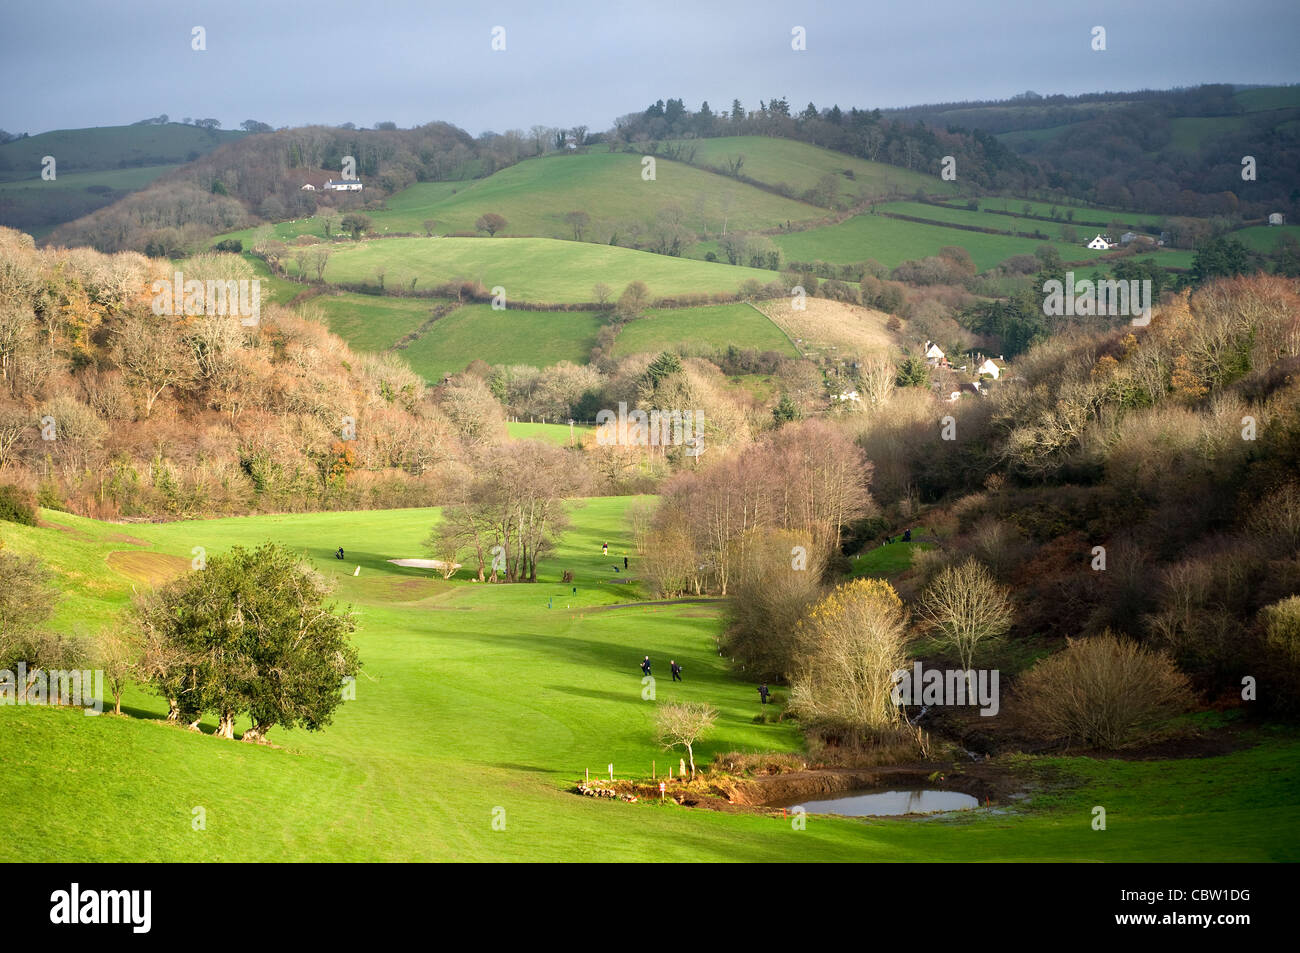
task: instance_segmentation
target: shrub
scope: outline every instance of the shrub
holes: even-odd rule
[[[859,579],[841,586],[815,605],[795,629],[797,668],[791,689],[791,708],[808,726],[830,733],[848,733],[856,737],[891,736],[899,725],[899,713],[891,698],[895,673],[906,666],[906,616],[900,597],[886,581],[874,579]]]
[[[36,517],[35,500],[33,496],[15,485],[0,485],[0,520],[32,526],[36,525]]]
[[[1268,689],[1263,697],[1270,708],[1294,712],[1300,705],[1300,596],[1291,596],[1260,610],[1259,617],[1263,629]]]
[[[1021,714],[1035,732],[1046,738],[1108,749],[1123,748],[1151,738],[1161,723],[1186,706],[1191,692],[1189,682],[1166,653],[1150,651],[1108,630],[1102,635],[1082,640],[1070,640],[1066,649],[1041,661],[1023,676],[1020,688]]]

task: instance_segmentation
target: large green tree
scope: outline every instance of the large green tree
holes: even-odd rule
[[[328,724],[342,699],[341,685],[359,671],[360,663],[348,637],[356,627],[350,612],[327,602],[328,590],[321,577],[278,544],[266,543],[252,551],[239,547],[207,560],[206,567],[189,573],[137,602],[134,615],[153,651],[146,654],[157,661],[149,667],[151,681],[171,701],[173,713],[192,715],[194,724],[205,711],[218,715],[217,735],[233,739],[234,718],[246,713],[253,723],[243,740],[262,740],[274,725],[318,730]]]

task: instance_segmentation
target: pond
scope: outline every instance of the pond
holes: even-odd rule
[[[850,816],[894,816],[910,814],[923,814],[970,809],[979,806],[979,801],[973,796],[954,791],[917,789],[913,790],[866,791],[850,792],[831,798],[804,802],[792,806],[801,808],[808,813]]]

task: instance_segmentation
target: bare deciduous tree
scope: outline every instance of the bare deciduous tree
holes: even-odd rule
[[[974,653],[980,644],[998,639],[1009,629],[1013,620],[1013,612],[1007,589],[997,584],[987,569],[975,559],[968,559],[962,564],[942,570],[926,591],[919,606],[918,615],[923,625],[935,634],[941,644],[957,652],[964,670],[971,670]]]
[[[715,724],[718,712],[710,706],[702,703],[667,703],[659,708],[656,714],[656,726],[658,742],[666,749],[681,747],[686,750],[692,779],[695,774],[695,764],[693,754],[693,745]]]

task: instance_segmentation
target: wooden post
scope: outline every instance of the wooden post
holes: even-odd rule
[[[652,760],[652,780],[656,780],[657,776],[655,762],[656,761]]]

